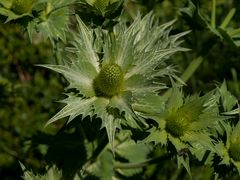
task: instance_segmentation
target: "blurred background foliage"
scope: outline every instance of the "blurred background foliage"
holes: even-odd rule
[[[44,69],[36,67],[35,64],[51,62],[53,59],[49,43],[45,43],[40,40],[36,40],[35,44],[31,44],[27,36],[19,26],[10,24],[6,24],[0,23],[0,65],[1,69],[0,76],[0,147],[0,177],[10,176],[14,179],[19,176],[19,166],[18,161],[24,162],[35,168],[39,168],[39,153],[33,149],[31,150],[27,148],[27,140],[38,131],[48,131],[48,128],[44,129],[44,124],[57,110],[58,109],[54,102],[59,99],[59,95],[63,88],[56,75],[49,72]]]
[[[82,145],[83,141],[81,131],[76,127],[61,128],[62,124],[57,123],[46,128],[44,126],[48,119],[60,109],[56,101],[62,98],[61,95],[66,82],[60,76],[45,69],[35,66],[36,64],[51,63],[56,61],[57,57],[50,41],[46,41],[40,34],[35,35],[31,44],[27,34],[17,21],[8,23],[4,23],[6,17],[0,16],[0,128],[0,179],[21,179],[22,172],[19,163],[20,160],[27,168],[31,169],[35,172],[43,172],[46,164],[50,162],[54,162],[60,165],[67,159],[73,161],[71,157],[59,160],[55,157],[64,156],[71,148],[75,149],[74,154],[81,154],[87,153]],[[179,77],[189,66],[196,67],[196,72],[193,73],[189,72],[182,76],[188,81],[185,90],[189,93],[206,92],[215,88],[216,84],[226,81],[230,90],[239,100],[240,96],[240,76],[239,72],[240,66],[240,35],[239,31],[240,25],[240,4],[238,0],[216,0],[216,21],[214,26],[211,22],[213,8],[212,1],[206,0],[197,1],[183,0],[126,0],[122,5],[110,6],[105,14],[100,13],[90,6],[81,4],[74,5],[71,12],[77,13],[87,24],[95,27],[99,26],[109,29],[120,20],[117,18],[121,13],[121,20],[130,22],[139,12],[144,15],[151,11],[155,14],[159,21],[163,23],[173,19],[177,19],[174,27],[172,33],[182,32],[188,30],[192,30],[185,38],[183,46],[189,48],[189,52],[179,53],[170,58],[169,63],[174,63],[179,72]],[[176,164],[172,161],[163,161],[164,163],[156,165],[152,165],[147,168],[143,177],[150,179],[178,179],[178,177],[188,177],[182,169],[177,170]],[[192,170],[194,179],[211,179],[213,170],[212,168],[208,167],[199,166],[193,162],[193,166]],[[90,142],[102,135],[101,131],[97,133],[95,131],[96,127],[87,127],[83,120],[82,126],[90,131],[85,135]],[[229,12],[234,9],[235,13],[225,27],[221,26]],[[230,171],[225,179],[232,179],[237,178],[236,173]],[[78,162],[75,167],[78,168],[84,162]],[[58,148],[62,148],[62,152],[56,152]],[[71,147],[66,145],[72,140]],[[79,139],[79,143],[75,143],[74,139]],[[47,147],[51,147],[47,153],[45,152]],[[153,156],[157,156],[161,152],[156,152]],[[74,21],[71,25],[74,30]],[[53,135],[58,132],[58,136]],[[50,142],[49,139],[55,139]],[[34,142],[31,145],[30,140]]]

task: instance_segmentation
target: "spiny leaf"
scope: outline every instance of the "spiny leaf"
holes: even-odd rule
[[[169,109],[170,110],[175,111],[180,107],[183,105],[183,94],[179,88],[178,89],[175,83],[173,83],[173,86],[171,90],[169,91],[171,91],[171,95],[168,101],[167,102],[167,106]]]
[[[70,83],[70,87],[74,87],[79,89],[78,90],[87,97],[95,96],[94,95],[95,93],[92,86],[92,79],[90,79],[90,77],[85,74],[84,75],[84,71],[76,70],[75,70],[72,68],[65,65],[66,66],[60,65],[40,65],[38,66],[45,67],[52,70],[62,74],[67,78]],[[86,71],[90,70],[92,73],[90,65],[89,68],[85,69],[85,72]]]
[[[187,171],[190,176],[191,180],[192,178],[192,176],[189,163],[189,157],[188,156],[184,158],[183,156],[177,156],[178,165],[178,169],[182,164]]]
[[[165,109],[165,103],[167,99],[163,96],[160,96],[156,94],[154,95],[147,94],[138,98],[138,101],[133,104],[133,109],[139,113],[143,116],[150,117],[151,115],[155,115],[160,113],[164,111]],[[145,93],[143,92],[142,92],[143,94]]]
[[[54,40],[60,39],[65,42],[66,42],[66,32],[68,31],[69,17],[69,6],[73,4],[76,0],[69,0],[71,1],[63,0],[49,0],[51,1],[44,0],[40,0],[42,1],[37,1],[35,6],[35,10],[40,12],[40,16],[36,18],[29,22],[27,28],[30,38],[31,40],[32,36],[32,34],[40,31],[47,40],[48,37],[51,41],[54,46]]]
[[[219,89],[220,94],[221,96],[223,107],[225,112],[231,111],[235,105],[236,105],[238,101],[227,89],[226,81],[225,80]]]
[[[39,23],[36,28],[42,33],[45,38],[48,38],[53,42],[54,39],[58,39],[58,38],[65,42],[66,40],[66,33],[68,29],[69,17],[69,11],[68,7],[64,7],[59,9],[53,10],[45,21]]]
[[[125,140],[124,138],[124,141],[119,143],[116,147],[116,154],[125,159],[129,161],[125,164],[136,164],[141,163],[145,161],[151,149],[151,148],[148,144],[142,143],[136,143],[132,140]],[[117,171],[125,176],[129,177],[141,172],[142,170],[142,168],[141,167],[137,167],[135,168],[129,169],[125,169],[117,168]],[[116,163],[115,167],[119,167],[119,163],[120,164],[124,166],[124,164],[116,162]]]
[[[93,34],[91,30],[85,25],[81,19],[77,16],[76,19],[77,17],[79,31],[79,35],[77,35],[78,38],[81,43],[78,43],[76,47],[77,47],[80,52],[81,53],[82,53],[84,57],[80,61],[85,60],[91,63],[95,68],[98,73],[99,71],[99,59],[93,48]]]
[[[102,127],[105,127],[107,132],[109,143],[113,152],[115,151],[114,148],[115,142],[114,144],[115,140],[115,134],[117,129],[120,129],[121,119],[116,117],[115,116],[111,114],[106,113],[101,117],[102,119]]]
[[[25,167],[22,163],[20,163],[21,167],[24,172],[23,179],[26,180],[48,180],[53,179],[51,180],[57,179],[61,179],[62,177],[62,172],[60,171],[54,166],[48,169],[47,173],[43,175],[36,175],[32,172],[31,171],[27,171]]]
[[[127,93],[123,93],[122,96],[116,96],[111,99],[109,106],[115,108],[119,109],[120,110],[120,114],[125,113],[127,118],[127,116],[130,116],[136,121],[142,125],[146,125],[146,124],[142,118],[136,115],[136,114],[133,109],[131,105],[132,103],[131,94]],[[139,126],[136,122],[134,128],[139,128]]]
[[[0,14],[7,17],[7,20],[4,22],[6,23],[10,21],[15,20],[21,18],[25,16],[31,16],[31,14],[27,13],[23,13],[25,14],[18,15],[11,11],[2,7],[0,7]]]
[[[126,159],[130,162],[135,162],[135,163],[144,161],[145,159],[146,161],[147,156],[151,149],[147,144],[140,143],[136,143],[132,140],[128,140],[118,145],[115,151],[116,151],[117,154]]]
[[[191,144],[192,143],[196,145],[196,142],[200,144],[203,148],[204,146],[205,151],[210,150],[212,152],[214,152],[215,151],[213,143],[213,141],[210,137],[210,135],[206,132],[190,132],[192,133],[188,133],[183,137],[181,137],[181,139]]]
[[[92,115],[93,111],[93,102],[97,100],[96,99],[95,97],[86,99],[84,99],[80,97],[69,96],[68,98],[61,102],[68,104],[62,109],[56,115],[49,120],[46,125],[48,125],[56,121],[65,117],[69,117],[68,123],[73,120],[73,119],[79,115],[82,115],[84,119],[87,115]]]
[[[184,142],[182,141],[178,138],[174,137],[170,134],[168,132],[168,140],[173,144],[177,151],[180,151],[182,149],[188,148],[188,145]]]
[[[98,158],[96,162],[95,162],[90,166],[87,169],[87,170],[89,173],[94,175],[98,177],[102,180],[110,180],[114,179],[113,158],[113,157],[112,153],[108,151],[104,151]]]
[[[148,137],[143,140],[143,141],[147,143],[154,142],[156,144],[166,145],[168,140],[168,136],[166,131],[164,130],[159,130],[155,128],[151,128],[153,129],[150,129],[150,133]]]

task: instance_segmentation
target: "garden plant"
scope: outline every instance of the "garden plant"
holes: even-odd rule
[[[240,3],[236,0],[78,0],[0,0],[0,113],[0,179],[51,180],[61,180],[100,179],[104,180],[121,179],[199,179],[203,180],[218,179],[240,179],[240,128],[239,113],[240,83],[239,79],[240,59]]]

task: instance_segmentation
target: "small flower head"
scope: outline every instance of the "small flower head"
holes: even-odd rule
[[[217,156],[218,154],[221,158],[221,160],[220,164],[228,165],[233,164],[237,169],[240,175],[240,172],[240,131],[240,121],[239,121],[236,126],[232,127],[228,122],[222,122],[223,127],[225,128],[225,132],[227,136],[226,142],[220,141],[216,143],[216,148]]]
[[[176,137],[180,137],[184,135],[184,134],[188,129],[192,119],[189,118],[189,114],[183,114],[180,112],[178,112],[179,110],[177,112],[169,114],[166,118],[166,130],[171,134]],[[189,113],[188,111],[187,113]]]
[[[11,9],[15,14],[20,15],[21,15],[25,13],[29,13],[31,11],[34,1],[35,0],[13,0],[12,4]]]
[[[98,29],[94,31],[85,26],[81,19],[77,17],[79,29],[79,33],[73,33],[74,40],[71,48],[68,48],[67,54],[68,58],[64,60],[64,65],[44,65],[48,68],[63,74],[70,83],[69,87],[77,89],[82,96],[76,95],[68,94],[69,97],[62,102],[68,104],[48,122],[48,124],[65,117],[69,116],[69,122],[77,116],[82,115],[83,117],[96,115],[101,118],[103,127],[106,127],[110,143],[113,144],[113,141],[116,128],[119,128],[121,121],[125,121],[125,124],[137,128],[140,124],[144,124],[143,120],[134,112],[134,105],[150,107],[151,102],[146,97],[158,98],[157,91],[166,87],[164,83],[160,83],[161,77],[174,75],[173,68],[166,66],[165,60],[175,52],[187,50],[179,47],[180,43],[179,38],[188,32],[175,35],[168,35],[174,21],[161,25],[153,23],[153,14],[149,14],[142,19],[138,16],[130,27],[122,23],[115,26],[112,33]],[[102,59],[98,55],[99,53],[103,54]],[[110,109],[116,109],[110,113]]]
[[[185,135],[187,133],[192,130],[191,128],[191,124],[194,123],[200,123],[200,116],[203,112],[204,108],[204,99],[196,96],[192,97],[186,98],[185,103],[181,104],[183,105],[179,107],[169,107],[170,109],[167,114],[165,118],[166,124],[166,131],[170,133],[172,135],[176,137],[180,137]]]
[[[223,82],[223,83],[218,89],[219,98],[219,102],[221,102],[221,108],[224,112],[221,114],[227,115],[225,119],[226,120],[219,121],[218,134],[214,136],[218,137],[218,142],[215,142],[215,151],[217,155],[221,158],[221,160],[220,164],[228,166],[232,164],[236,167],[240,175],[240,122],[238,118],[239,118],[239,108],[235,109],[235,108],[238,104],[238,102],[237,98],[232,95],[227,89],[227,87],[226,82]],[[231,125],[229,121],[227,120],[230,118],[235,119],[235,123],[237,121],[239,122],[235,125]]]
[[[121,92],[123,84],[123,74],[122,70],[120,66],[116,64],[107,64],[102,67],[99,73],[95,79],[94,80],[93,84],[96,96],[103,97],[107,97],[105,98],[111,97],[118,94],[120,92]]]
[[[207,132],[205,130],[215,124],[217,121],[221,119],[218,115],[218,108],[213,92],[200,97],[196,95],[184,98],[182,94],[177,87],[174,86],[172,90],[172,94],[167,104],[166,111],[161,118],[162,122],[160,124],[161,128],[165,130],[169,137],[174,138],[179,138],[182,142],[186,142],[190,143],[195,141],[198,135],[200,137],[201,134],[206,134],[201,137],[205,136],[205,142],[211,144],[211,140],[210,136],[206,136]]]
[[[190,175],[189,158],[188,154],[190,153],[202,162],[204,156],[207,151],[215,151],[213,141],[211,138],[211,133],[210,129],[215,126],[219,120],[223,118],[219,116],[218,109],[218,103],[217,105],[218,97],[214,92],[212,92],[203,96],[196,95],[185,97],[178,86],[173,82],[173,86],[170,93],[166,93],[167,99],[165,109],[153,118],[158,124],[158,128],[153,128],[150,134],[146,139],[146,141],[153,141],[162,145],[168,145],[168,143],[172,143],[178,153],[177,160],[178,158],[178,164],[184,166]],[[183,150],[187,152],[184,156],[181,155]]]

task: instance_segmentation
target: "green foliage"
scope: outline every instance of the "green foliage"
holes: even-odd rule
[[[202,179],[240,179],[240,150],[239,91],[240,87],[238,69],[240,69],[239,56],[239,5],[236,1],[160,0],[106,0],[26,0],[1,0],[0,5],[0,64],[2,68],[0,74],[0,115],[1,119],[0,132],[1,136],[0,147],[0,179],[65,179],[69,180],[90,179]],[[60,103],[53,103],[60,98]],[[48,71],[52,70],[60,74]]]
[[[40,170],[42,159],[38,156],[39,150],[28,148],[28,139],[38,131],[50,131],[54,132],[56,128],[44,129],[43,128],[46,119],[50,118],[51,114],[55,114],[57,106],[52,103],[59,98],[58,93],[63,89],[57,78],[46,71],[40,69],[35,66],[36,63],[46,63],[53,60],[49,46],[49,44],[45,44],[40,40],[35,39],[35,44],[31,44],[26,37],[27,37],[19,26],[8,24],[0,24],[0,52],[0,64],[1,68],[0,77],[0,113],[1,119],[0,132],[1,136],[0,149],[0,173],[5,179],[4,175],[9,176],[5,173],[9,173],[14,180],[17,173],[20,173],[18,159],[28,167],[30,166],[36,170]],[[43,91],[44,88],[47,91]]]

